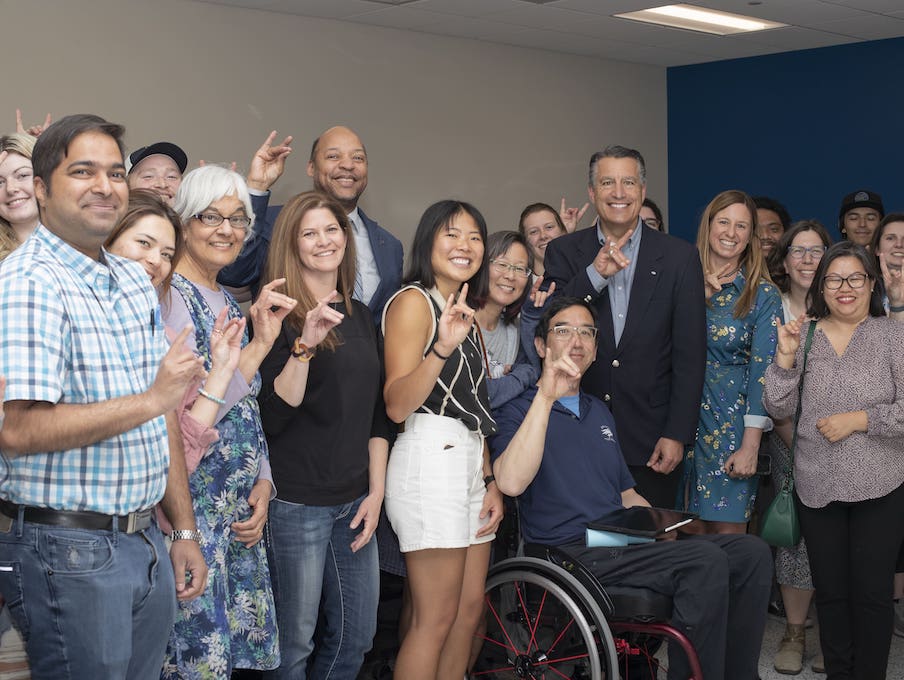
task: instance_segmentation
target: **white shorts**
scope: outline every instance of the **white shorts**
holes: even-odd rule
[[[406,419],[404,432],[400,433],[389,457],[385,493],[385,508],[391,524],[398,537],[401,552],[440,548],[461,548],[494,540],[495,534],[476,537],[476,533],[488,520],[479,518],[486,490],[483,480],[483,461],[484,439],[480,434],[470,430],[459,420],[443,416],[415,413]]]

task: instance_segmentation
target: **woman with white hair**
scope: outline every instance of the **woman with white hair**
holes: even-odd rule
[[[296,301],[274,290],[285,281],[277,280],[265,285],[249,313],[254,327],[254,339],[243,338],[240,362],[222,399],[200,388],[198,397],[214,401],[220,408],[215,426],[219,437],[188,479],[203,553],[209,568],[208,586],[201,598],[180,604],[162,677],[230,678],[233,668],[272,669],[279,665],[278,639],[272,590],[265,551],[261,543],[269,502],[276,490],[265,471],[268,453],[256,399],[260,387],[259,366],[280,331],[282,319],[295,307]],[[247,186],[239,174],[218,166],[208,165],[186,174],[175,199],[174,208],[181,218],[184,249],[171,282],[173,293],[163,309],[166,326],[180,330],[190,325],[189,346],[205,359],[206,368],[210,369],[210,341],[218,314],[225,308],[229,319],[242,316],[236,300],[216,282],[217,273],[235,260],[252,231],[254,220]]]

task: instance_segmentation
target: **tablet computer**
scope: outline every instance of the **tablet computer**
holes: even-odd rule
[[[630,508],[621,508],[589,523],[588,528],[594,530],[654,539],[689,523],[699,516],[693,513],[661,508],[654,508],[643,506],[635,506]]]

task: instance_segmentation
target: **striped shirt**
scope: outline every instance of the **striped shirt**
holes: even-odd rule
[[[143,392],[151,386],[167,346],[157,298],[146,273],[137,263],[103,253],[102,263],[92,260],[40,225],[32,237],[0,265],[0,373],[8,378],[5,399],[78,404],[89,404]],[[85,510],[118,515],[153,506],[163,495],[169,458],[165,423],[162,415],[124,433],[78,449],[36,453],[13,458],[0,452],[0,498],[13,502],[62,510]]]
[[[496,424],[491,412],[487,390],[484,354],[475,323],[465,339],[455,350],[444,364],[434,387],[423,404],[414,412],[445,416],[460,420],[471,430],[487,437],[496,431]],[[384,331],[386,312],[395,296],[408,289],[418,290],[426,299],[430,307],[433,326],[431,338],[424,350],[425,357],[438,337],[438,319],[443,311],[436,298],[441,297],[437,290],[434,294],[419,284],[409,284],[396,293],[385,306],[383,319]]]

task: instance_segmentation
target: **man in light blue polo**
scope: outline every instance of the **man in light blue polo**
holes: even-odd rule
[[[195,597],[203,590],[207,572],[198,545],[175,410],[190,381],[201,373],[199,361],[177,341],[169,351],[155,293],[141,265],[105,253],[101,246],[124,212],[129,198],[121,145],[123,128],[92,115],[75,115],[56,122],[43,133],[34,149],[35,189],[42,221],[31,239],[0,265],[0,373],[7,378],[4,427],[0,432],[0,589],[27,644],[32,678],[158,679],[177,599]],[[176,530],[170,560],[153,512],[160,499]]]

